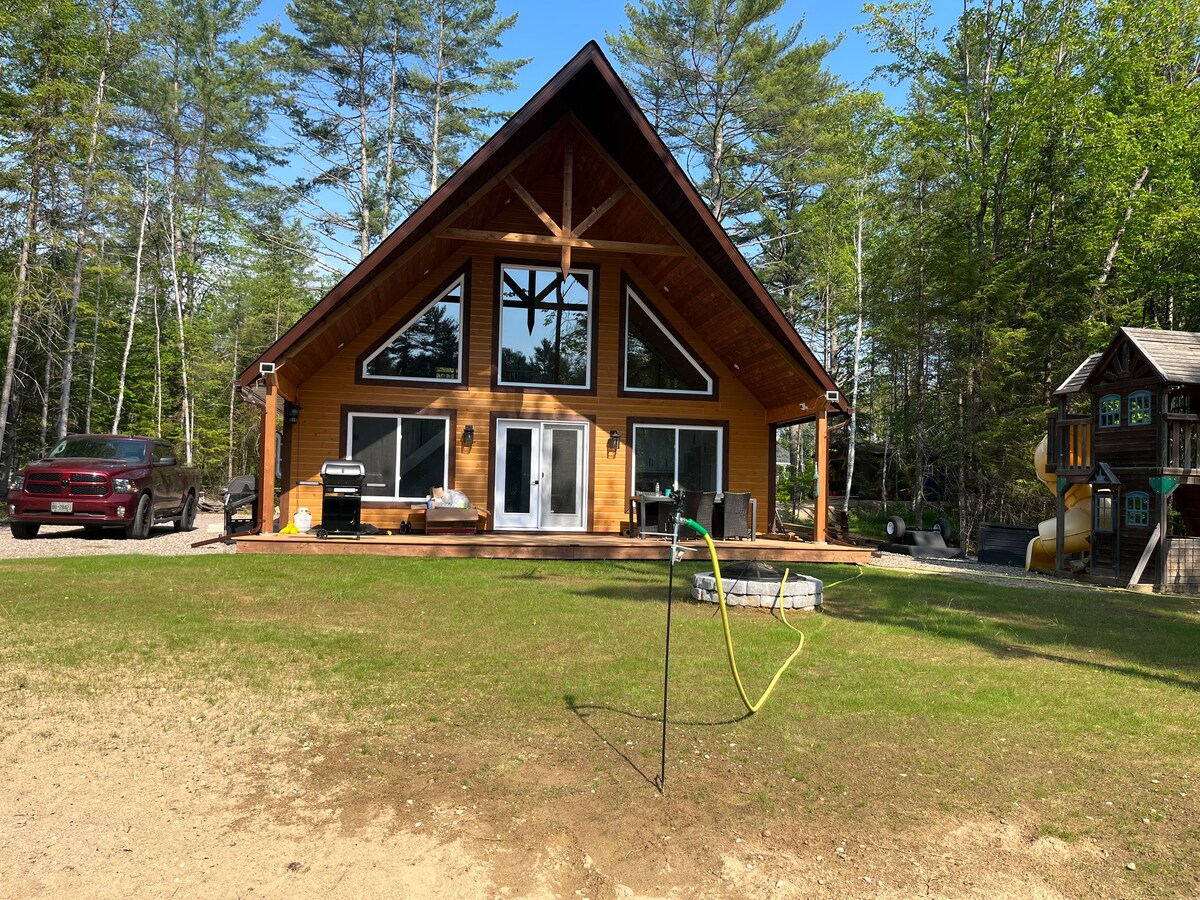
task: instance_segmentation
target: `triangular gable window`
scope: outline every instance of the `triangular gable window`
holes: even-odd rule
[[[713,395],[715,379],[698,361],[689,347],[673,333],[647,302],[640,297],[631,286],[626,284],[624,310],[624,391],[636,393]]]
[[[463,272],[457,275],[376,349],[368,354],[361,364],[363,378],[450,382],[461,382],[463,369],[464,299],[466,295],[467,273]]]

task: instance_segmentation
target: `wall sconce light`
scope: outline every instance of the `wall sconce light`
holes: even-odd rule
[[[462,443],[465,449],[473,446],[475,437],[475,433],[473,424],[467,424],[464,428],[462,436]]]
[[[614,452],[618,451],[620,448],[621,440],[619,432],[616,430],[611,430],[608,437],[607,446],[608,450]]]
[[[289,424],[294,425],[298,423],[299,418],[302,408],[299,404],[289,404],[287,411],[287,420]]]

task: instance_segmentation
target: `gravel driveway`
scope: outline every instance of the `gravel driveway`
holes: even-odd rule
[[[193,549],[190,544],[221,535],[223,526],[223,513],[201,513],[197,516],[195,532],[176,532],[171,524],[156,526],[146,540],[126,540],[118,531],[106,532],[99,536],[86,535],[82,527],[62,526],[43,526],[36,538],[29,540],[14,540],[6,521],[0,529],[0,560],[7,559],[119,554],[172,555],[227,553],[235,552],[232,544],[216,543]]]

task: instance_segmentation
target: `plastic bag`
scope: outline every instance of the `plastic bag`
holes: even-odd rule
[[[435,505],[439,505],[445,507],[462,508],[466,508],[470,506],[469,498],[462,492],[452,489],[446,489],[443,493],[440,502],[435,502]]]

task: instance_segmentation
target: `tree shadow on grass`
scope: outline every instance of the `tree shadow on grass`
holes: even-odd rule
[[[1000,658],[1026,658],[1099,670],[1200,692],[1200,613],[1200,600],[1140,594],[1042,591],[1033,588],[1009,589],[963,581],[948,582],[941,578],[886,578],[872,582],[872,590],[845,590],[826,596],[823,614],[850,621],[870,622],[908,629],[928,637],[974,644]]]
[[[619,746],[603,733],[591,719],[594,712],[606,712],[650,723],[662,723],[661,715],[646,714],[617,708],[604,704],[580,704],[574,695],[566,694],[563,698],[565,706],[610,750],[622,759],[644,780],[657,790],[663,790],[659,778],[648,774]],[[700,721],[678,720],[668,717],[668,724],[676,726],[697,727],[722,727],[738,723],[748,718],[752,714],[745,712],[739,716],[717,721]]]

